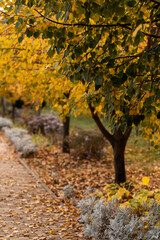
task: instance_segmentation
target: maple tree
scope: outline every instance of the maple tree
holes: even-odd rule
[[[30,38],[34,37],[37,41],[41,39],[48,39],[47,45],[49,46],[47,53],[53,60],[58,54],[57,64],[53,67],[59,76],[67,77],[74,86],[81,83],[83,91],[82,95],[78,96],[80,104],[85,97],[93,117],[104,136],[108,139],[112,146],[114,152],[115,182],[120,183],[126,181],[124,155],[125,147],[133,126],[141,124],[146,133],[154,141],[158,144],[160,135],[158,130],[160,114],[160,91],[159,84],[160,80],[159,71],[159,51],[160,47],[159,40],[159,25],[160,17],[159,13],[160,5],[159,1],[153,0],[138,0],[108,1],[103,0],[59,1],[18,0],[14,2],[3,1],[4,7],[3,14],[4,16],[3,23],[14,24],[17,30],[19,44],[23,44],[23,39],[25,39],[25,35]],[[74,98],[76,103],[76,90],[70,95],[66,105],[66,110],[71,105]],[[111,130],[110,132],[102,123],[100,115],[107,120]],[[41,85],[41,79],[39,78],[40,87]]]

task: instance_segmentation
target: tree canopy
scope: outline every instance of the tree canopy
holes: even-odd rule
[[[72,85],[74,89],[80,84],[81,88],[79,100],[74,100],[77,96],[75,91],[71,91],[68,106],[78,102],[83,103],[82,99],[87,101],[93,117],[114,148],[115,148],[115,138],[119,143],[121,138],[124,138],[124,149],[133,125],[137,126],[141,123],[142,128],[155,144],[159,144],[160,94],[159,54],[160,50],[160,2],[155,0],[120,0],[112,1],[98,0],[56,1],[48,0],[44,1],[28,0],[18,0],[16,1],[3,1],[3,9],[1,12],[2,23],[11,25],[15,27],[19,45],[23,46],[26,36],[31,40],[32,38],[40,48],[42,58],[46,58],[50,57],[53,61],[49,62],[49,68],[60,80],[54,83],[54,90],[59,83],[61,85],[60,91],[65,90]],[[38,71],[38,75],[37,86],[42,86],[41,84],[44,80],[44,72],[46,72],[47,82],[50,76],[45,64],[45,69],[40,67]],[[102,125],[99,117],[99,113],[110,123],[111,133]],[[46,47],[44,52],[41,45],[44,41]],[[39,77],[43,73],[42,79]],[[36,58],[39,58],[37,53]],[[31,64],[33,67],[33,60]]]

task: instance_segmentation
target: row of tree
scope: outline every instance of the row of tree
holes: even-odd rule
[[[14,101],[21,97],[25,102],[32,101],[41,103],[45,100],[51,103],[53,107],[57,109],[66,124],[64,133],[68,134],[69,118],[71,113],[78,114],[90,112],[100,130],[113,147],[115,172],[115,182],[120,183],[126,181],[124,153],[127,142],[133,127],[141,125],[144,132],[156,146],[160,141],[159,121],[160,117],[160,70],[159,66],[160,38],[160,2],[155,0],[117,0],[113,1],[97,0],[79,0],[75,1],[69,0],[57,1],[47,0],[43,1],[35,0],[18,0],[14,1],[3,1],[3,10],[1,10],[0,41],[0,62],[1,66],[0,77],[0,97],[6,96]],[[108,122],[109,130],[103,125],[102,118]]]

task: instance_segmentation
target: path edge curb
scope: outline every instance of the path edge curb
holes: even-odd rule
[[[26,163],[21,159],[23,158],[18,157],[17,159],[20,163],[20,164],[24,166],[25,168],[32,176],[42,187],[47,192],[56,200],[57,200],[57,197],[47,186],[39,177]],[[4,132],[3,133],[4,135],[8,140],[11,144],[12,145],[14,146],[13,142],[12,144],[11,142],[8,138]],[[16,150],[18,154],[20,153]]]
[[[43,182],[33,170],[20,158],[18,158],[18,160],[26,169],[33,177],[49,194],[55,199],[57,199],[57,196],[49,189],[45,183],[43,183]]]

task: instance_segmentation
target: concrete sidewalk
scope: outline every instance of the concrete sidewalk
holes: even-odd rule
[[[16,155],[13,150],[4,139],[3,137],[0,137],[0,240],[8,239],[19,240],[24,240],[28,239],[33,240],[55,240],[66,239],[60,231],[60,223],[54,220],[58,218],[58,213],[56,204],[53,204],[53,197],[47,192],[45,190],[38,181],[35,180],[32,175],[28,172],[24,166],[22,166],[16,158]]]

